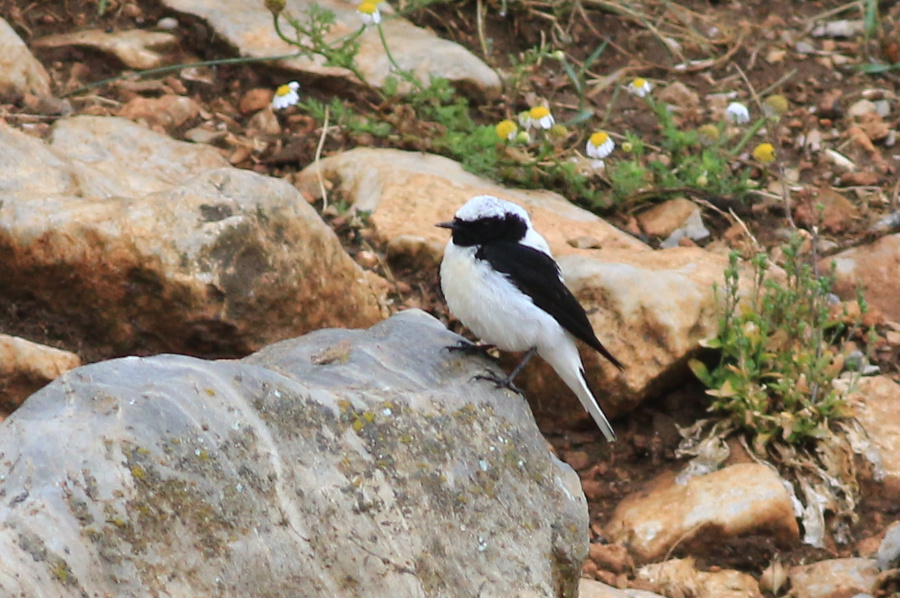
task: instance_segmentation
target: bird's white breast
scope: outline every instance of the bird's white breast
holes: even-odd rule
[[[478,247],[459,247],[451,241],[446,246],[441,267],[441,287],[450,310],[461,322],[483,341],[506,351],[523,351],[539,345],[539,340],[559,334],[562,328],[552,316],[536,306],[531,299],[520,291],[502,274],[496,271],[485,261],[474,258]]]

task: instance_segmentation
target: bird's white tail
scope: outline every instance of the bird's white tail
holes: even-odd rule
[[[549,363],[560,377],[573,392],[594,420],[608,442],[616,441],[616,434],[592,393],[585,378],[583,366],[574,339],[567,334],[569,343],[558,343],[552,351],[539,351],[540,356]]]

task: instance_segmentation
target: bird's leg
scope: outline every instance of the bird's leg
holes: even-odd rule
[[[495,347],[495,345],[474,343],[464,340],[460,340],[454,345],[444,347],[444,349],[450,352],[460,352],[468,356],[477,355],[493,359],[488,352]]]
[[[489,371],[484,374],[474,376],[473,379],[486,380],[494,383],[498,388],[503,387],[519,394],[525,394],[513,383],[516,377],[537,351],[537,347],[531,347],[522,360],[510,374],[509,376],[501,376]]]

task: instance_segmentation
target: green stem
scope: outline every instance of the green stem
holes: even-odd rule
[[[82,86],[72,91],[64,93],[60,97],[67,97],[79,94],[85,91],[121,80],[143,77],[181,70],[190,67],[197,67],[227,65],[279,60],[299,57],[299,53],[262,57],[241,57],[206,61],[191,63],[183,63],[139,71],[122,73],[118,75]]]
[[[296,40],[291,40],[285,35],[280,26],[278,14],[273,14],[273,22],[276,33],[283,41],[298,48],[299,52],[294,56],[311,55],[319,55],[326,59],[326,63],[336,64],[331,47],[323,41],[315,43],[320,36],[314,35],[314,31],[303,28],[298,20],[287,17],[289,22],[298,34]],[[339,66],[348,70],[368,89],[376,92],[384,100],[385,96],[368,82],[352,61],[340,61]],[[357,30],[335,41],[342,48],[355,41],[365,30],[365,25]],[[305,46],[299,41],[300,33],[313,40],[312,47]]]
[[[425,86],[408,70],[403,68],[397,63],[389,49],[381,23],[379,21],[376,25],[380,39],[386,55],[396,73],[413,85],[420,91],[424,90]]]
[[[744,148],[760,129],[764,126],[767,121],[768,120],[764,117],[760,119],[751,127],[747,131],[741,139],[729,153],[734,156],[744,149]]]

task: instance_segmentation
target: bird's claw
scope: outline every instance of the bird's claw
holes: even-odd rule
[[[488,370],[483,374],[479,374],[472,377],[471,380],[483,380],[491,382],[495,384],[497,388],[505,388],[513,392],[524,396],[524,392],[514,384],[513,379],[508,376],[502,376]]]
[[[455,345],[447,346],[443,348],[449,352],[459,352],[468,356],[475,355],[480,355],[489,358],[493,358],[488,352],[495,347],[494,345],[473,343],[466,340],[461,340]]]

